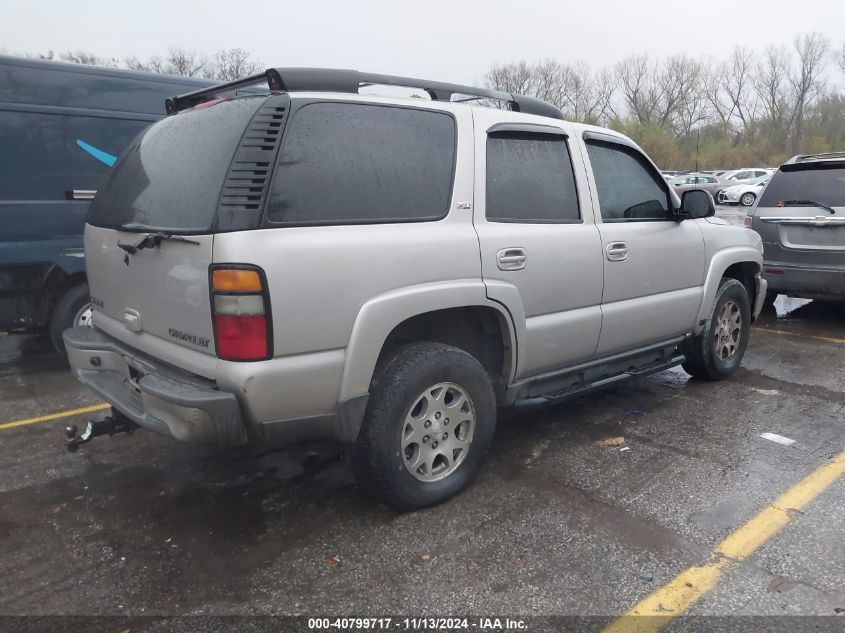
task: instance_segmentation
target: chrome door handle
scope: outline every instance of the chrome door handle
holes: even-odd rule
[[[499,270],[507,271],[520,270],[525,268],[527,255],[525,249],[517,247],[502,249],[497,252],[497,261]]]
[[[68,192],[68,198],[75,200],[92,200],[95,198],[97,191],[95,190],[88,190],[74,189]]]
[[[625,261],[628,257],[628,250],[626,242],[611,242],[606,245],[606,256],[609,261]]]

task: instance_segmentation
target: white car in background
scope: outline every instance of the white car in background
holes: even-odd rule
[[[767,174],[745,183],[728,187],[718,192],[718,204],[736,204],[747,207],[752,206],[771,177]]]
[[[746,183],[764,176],[771,176],[774,170],[769,168],[744,168],[726,172],[720,175],[721,179],[733,181],[739,183]]]

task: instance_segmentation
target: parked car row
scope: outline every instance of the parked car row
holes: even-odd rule
[[[720,204],[740,204],[744,206],[751,206],[759,193],[758,185],[766,182],[774,170],[767,168],[748,168],[739,170],[723,171],[703,171],[691,173],[682,173],[671,177],[667,177],[678,172],[661,172],[678,193],[695,189],[700,189],[708,192]],[[722,195],[729,191],[729,195]]]

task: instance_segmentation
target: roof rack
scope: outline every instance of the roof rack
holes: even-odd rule
[[[552,104],[533,97],[468,86],[403,77],[359,72],[360,71],[320,68],[270,68],[263,73],[183,94],[166,100],[166,110],[169,115],[213,99],[223,93],[266,83],[270,91],[294,92],[299,91],[358,93],[359,88],[370,85],[386,85],[420,89],[426,92],[432,100],[451,102],[453,95],[464,95],[472,99],[493,99],[507,102],[511,110],[559,119],[564,118],[560,110]]]
[[[824,153],[803,155],[799,155],[795,157],[795,162],[801,162],[810,160],[829,159],[838,159],[845,158],[845,152],[832,152],[828,153]]]

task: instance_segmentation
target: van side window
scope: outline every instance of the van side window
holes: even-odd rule
[[[633,149],[618,144],[587,141],[587,148],[596,184],[602,218],[604,222],[666,220],[671,218],[671,208],[669,195],[665,183],[640,153]]]
[[[0,181],[0,199],[18,200],[64,201],[73,189],[99,190],[113,170],[111,166],[114,160],[151,121],[32,112],[5,111],[0,122],[0,163],[2,170]]]
[[[432,221],[445,217],[449,208],[455,162],[456,143],[455,120],[445,113],[414,108],[332,102],[320,102],[303,105],[288,124],[273,179],[267,213],[267,222],[288,225],[309,225]]]
[[[571,158],[565,137],[551,134],[520,132],[503,132],[489,135],[487,141],[486,219],[492,222],[553,223],[580,222],[580,212]]]

